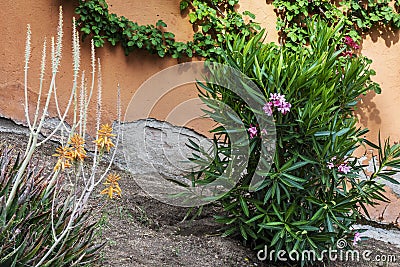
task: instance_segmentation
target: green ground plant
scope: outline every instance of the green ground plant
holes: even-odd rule
[[[6,200],[15,182],[15,178],[21,164],[21,158],[12,150],[4,146],[0,152],[0,215],[0,266],[35,266],[49,250],[53,243],[53,233],[61,233],[73,214],[69,207],[73,206],[73,199],[67,197],[55,186],[49,186],[49,180],[38,167],[31,163],[27,169],[23,172],[22,179],[17,189],[16,198],[12,201],[10,206],[6,208]],[[97,252],[102,248],[103,244],[95,244],[94,235],[96,224],[90,217],[90,212],[85,210],[74,218],[74,227],[63,241],[54,250],[40,266],[61,266],[86,265],[97,260],[98,256]],[[54,203],[54,199],[58,200]]]
[[[307,27],[311,43],[294,51],[289,47],[262,43],[263,32],[246,42],[242,36],[235,36],[233,41],[226,45],[219,62],[241,71],[257,84],[268,101],[262,110],[252,111],[241,98],[230,90],[211,83],[199,84],[202,89],[200,96],[211,111],[207,112],[215,121],[219,122],[220,111],[214,101],[219,100],[233,109],[248,129],[250,160],[236,187],[218,200],[226,214],[222,216],[216,216],[216,220],[226,226],[225,236],[239,236],[257,250],[268,246],[269,251],[275,251],[273,260],[277,260],[279,250],[303,252],[311,249],[320,257],[322,250],[335,249],[337,240],[342,238],[353,239],[355,232],[352,227],[363,212],[367,214],[366,205],[373,205],[379,200],[385,200],[383,185],[378,181],[378,177],[396,183],[390,176],[396,173],[400,166],[400,145],[389,146],[389,141],[376,145],[364,139],[368,129],[359,128],[356,117],[352,114],[361,96],[371,91],[380,92],[379,86],[370,79],[375,72],[369,68],[370,61],[363,56],[350,58],[342,55],[346,48],[341,44],[343,23],[333,28],[320,21],[311,21]],[[232,158],[232,154],[228,131],[220,126],[212,131],[215,136],[216,157],[209,166],[194,175],[196,184],[202,185],[224,174]],[[271,140],[265,138],[255,118],[255,112],[265,112],[264,116],[272,116],[276,127],[276,148],[271,169],[257,168],[262,148]],[[373,174],[365,174],[362,163],[352,153],[361,146],[370,146],[379,151],[377,168]],[[254,174],[264,177],[264,181],[255,188],[250,188],[250,182]],[[302,264],[312,263],[314,259],[305,259]],[[201,150],[197,149],[195,158],[201,157]],[[250,90],[245,86],[240,90]],[[250,96],[254,91],[247,91]],[[395,168],[390,171],[386,167]]]

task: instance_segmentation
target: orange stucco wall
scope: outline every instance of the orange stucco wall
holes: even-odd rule
[[[62,67],[59,73],[58,88],[62,103],[68,96],[68,90],[71,85],[72,62],[70,53],[71,31],[71,23],[74,8],[71,0],[58,1],[54,0],[20,1],[3,0],[0,19],[1,24],[0,33],[2,37],[0,41],[0,115],[20,120],[24,119],[22,109],[23,62],[26,24],[31,23],[33,35],[33,47],[30,74],[29,90],[33,104],[38,90],[38,68],[40,60],[41,43],[44,37],[55,35],[58,16],[58,8],[62,3],[64,7],[64,24],[65,34]],[[400,83],[400,74],[399,31],[394,31],[386,28],[374,29],[362,42],[362,52],[374,61],[372,67],[378,72],[374,79],[382,86],[383,91],[381,95],[369,94],[363,98],[363,102],[356,114],[360,117],[361,124],[371,129],[370,137],[375,137],[380,129],[383,136],[391,136],[393,141],[400,140],[400,120],[397,116],[400,111],[400,91],[398,87]],[[112,121],[115,117],[116,86],[120,83],[122,90],[122,109],[126,108],[131,98],[139,86],[152,75],[159,71],[177,63],[176,59],[167,58],[161,59],[157,56],[141,51],[136,51],[126,57],[120,47],[111,47],[107,45],[103,48],[95,49],[102,62],[103,84],[103,113],[105,121]],[[194,32],[186,14],[181,14],[179,8],[179,0],[171,0],[160,3],[154,0],[142,1],[124,1],[108,0],[111,12],[123,15],[142,24],[153,23],[162,18],[168,25],[167,30],[175,33],[177,40],[189,40]],[[239,10],[249,10],[256,14],[258,20],[268,31],[267,41],[277,41],[278,37],[275,27],[276,17],[272,6],[264,1],[252,0],[241,0]],[[179,87],[162,98],[151,113],[151,117],[163,120],[167,118],[170,111],[179,103],[197,96],[196,88],[192,85]],[[82,45],[82,69],[90,70],[89,65],[89,42],[85,41]],[[198,120],[194,120],[185,124],[203,133],[209,128],[210,123],[205,123]]]

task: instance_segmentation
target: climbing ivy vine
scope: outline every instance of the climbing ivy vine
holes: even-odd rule
[[[282,0],[273,1],[278,18],[277,23],[277,28],[280,32],[282,42],[294,50],[298,47],[307,43],[309,39],[307,28],[306,19],[314,16],[318,16],[331,25],[336,25],[339,21],[343,21],[345,26],[343,28],[344,34],[356,41],[360,40],[363,34],[371,30],[375,26],[386,25],[396,29],[400,28],[400,16],[398,12],[400,4],[399,0],[394,1],[382,0],[346,1],[306,0],[287,1]]]
[[[144,49],[153,54],[157,54],[161,57],[170,56],[175,58],[199,56],[210,59],[214,58],[221,53],[220,47],[230,39],[231,34],[239,33],[249,38],[261,28],[256,22],[254,14],[248,11],[241,13],[237,12],[237,7],[239,0],[181,0],[180,5],[181,11],[188,11],[188,19],[198,30],[193,34],[193,39],[187,42],[180,42],[175,40],[175,34],[166,30],[167,24],[160,19],[153,25],[141,25],[126,18],[109,12],[108,5],[105,0],[78,0],[78,5],[74,11],[81,16],[78,21],[83,39],[89,36],[94,39],[95,47],[101,47],[107,41],[114,46],[118,44],[122,45],[126,55],[137,49]],[[295,50],[300,46],[306,44],[309,40],[306,21],[310,18],[316,16],[332,25],[336,25],[340,21],[344,21],[343,31],[348,37],[342,43],[354,42],[352,46],[358,49],[356,42],[360,40],[362,35],[378,25],[386,25],[396,28],[400,28],[400,17],[399,12],[400,0],[392,1],[382,0],[346,1],[306,0],[276,0],[272,2],[278,17],[277,24],[277,29],[280,33],[282,43]]]
[[[155,25],[141,25],[126,18],[109,12],[108,5],[105,0],[78,0],[78,5],[74,11],[80,15],[78,22],[83,35],[83,39],[89,36],[94,39],[94,43],[96,47],[102,47],[105,41],[109,41],[112,45],[121,44],[124,49],[126,55],[137,49],[144,49],[153,54],[157,54],[161,57],[169,55],[174,58],[198,56],[208,58],[212,58],[220,53],[219,47],[229,39],[230,34],[239,32],[250,36],[259,28],[258,24],[252,22],[254,15],[247,11],[242,14],[237,13],[234,8],[238,0],[212,0],[211,2],[183,0],[180,5],[181,10],[190,10],[189,17],[192,24],[199,26],[199,31],[193,34],[193,41],[183,42],[179,42],[175,40],[175,34],[171,32],[166,31],[167,24],[162,20],[158,20]],[[245,15],[251,19],[245,22]]]

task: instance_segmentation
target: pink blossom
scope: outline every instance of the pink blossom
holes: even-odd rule
[[[346,164],[348,163],[343,163],[338,166],[338,171],[342,173],[346,174],[350,172],[351,167]]]
[[[361,241],[361,234],[358,232],[356,232],[354,236],[353,243],[353,245],[357,245],[357,242]]]
[[[327,162],[327,166],[329,169],[333,169],[335,166],[333,162],[334,161],[338,158],[335,156],[334,156],[329,160],[331,161]]]
[[[289,112],[290,112],[291,104],[288,102],[284,102],[278,107],[278,111],[279,111],[283,114],[285,115],[286,114]]]
[[[264,111],[267,115],[271,116],[273,112],[273,107],[277,108],[278,111],[285,115],[285,113],[286,115],[289,111],[290,113],[291,105],[290,103],[286,101],[285,97],[286,96],[279,93],[270,93],[270,102],[266,103],[263,108]]]
[[[279,93],[270,93],[270,100],[273,101],[285,102],[286,101],[285,96],[286,95],[282,95]]]
[[[272,106],[273,106],[272,102],[269,102],[265,104],[263,108],[263,110],[268,116],[272,116],[273,111],[272,110]]]
[[[357,43],[349,36],[345,36],[347,37],[344,37],[344,40],[345,44],[352,48],[356,50],[360,48],[359,47]]]
[[[354,42],[352,38],[350,36],[346,36],[344,37],[345,41],[344,42],[349,45],[350,44],[353,42]]]
[[[332,162],[328,162],[327,165],[328,168],[331,169],[335,167],[335,166]]]
[[[284,102],[279,100],[275,100],[273,101],[272,102],[272,103],[274,107],[278,107],[282,105],[281,104]]]
[[[258,132],[256,127],[251,125],[249,126],[251,126],[248,130],[249,134],[250,132],[250,137],[251,139],[255,137],[255,135],[256,137]]]

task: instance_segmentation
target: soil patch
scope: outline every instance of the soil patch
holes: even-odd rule
[[[171,206],[160,202],[151,198],[142,191],[134,182],[131,174],[114,167],[112,171],[117,172],[121,175],[120,185],[123,191],[121,199],[110,200],[97,192],[93,194],[90,205],[93,210],[93,216],[95,220],[100,220],[99,229],[97,236],[98,240],[106,242],[106,246],[101,252],[101,260],[98,266],[119,266],[123,267],[146,266],[150,267],[171,266],[274,266],[257,259],[256,252],[247,247],[239,240],[232,238],[225,238],[220,236],[221,225],[215,223],[212,216],[220,212],[218,208],[211,206],[205,207],[201,215],[192,221],[188,220],[183,221],[189,209]],[[373,266],[400,266],[400,248],[384,242],[371,239],[361,242],[357,247],[358,251],[372,250],[371,261],[337,261],[329,265],[334,267]],[[13,133],[0,133],[0,142],[15,146],[16,150],[24,151],[27,138],[25,135]],[[55,143],[48,143],[40,149],[35,157],[39,164],[55,162],[55,158],[51,156],[58,145]],[[395,254],[398,262],[386,263],[376,261],[375,255],[388,257]],[[284,262],[278,266],[285,266]]]

